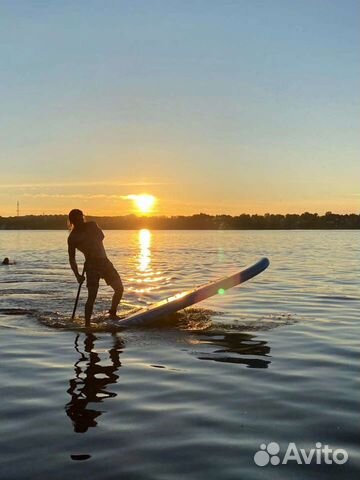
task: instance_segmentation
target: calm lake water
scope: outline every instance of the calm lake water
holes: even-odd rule
[[[15,258],[17,265],[0,267],[1,296],[0,305],[0,393],[1,399],[0,478],[5,480],[110,479],[315,479],[358,478],[360,461],[359,328],[360,294],[359,255],[359,231],[106,231],[105,244],[110,258],[121,274],[125,288],[123,311],[138,305],[144,305],[236,271],[263,256],[270,258],[270,267],[258,277],[241,286],[206,301],[170,322],[149,328],[135,328],[119,331],[104,331],[98,325],[91,334],[83,332],[80,320],[73,323],[69,320],[77,287],[67,263],[66,231],[0,231],[0,256]],[[286,464],[257,466],[253,458],[261,445],[276,442],[280,447],[281,462],[290,441],[308,452],[318,442],[333,449],[345,449],[350,459],[344,464],[311,463],[298,465],[294,459]],[[112,292],[102,283],[95,314],[98,318],[108,307]],[[78,313],[83,316],[84,288]]]

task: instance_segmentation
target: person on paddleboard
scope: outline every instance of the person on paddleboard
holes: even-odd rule
[[[69,222],[71,227],[71,231],[68,238],[68,244],[69,262],[78,282],[82,283],[86,278],[79,273],[75,257],[76,249],[80,251],[84,254],[85,258],[84,272],[86,273],[88,296],[85,306],[85,324],[89,327],[94,304],[97,296],[100,278],[103,278],[107,284],[113,288],[114,292],[111,307],[108,314],[112,318],[116,318],[116,311],[122,297],[123,291],[123,287],[121,279],[117,271],[107,257],[103,243],[104,235],[102,231],[96,223],[92,221],[86,222],[82,210],[74,209],[69,212]]]

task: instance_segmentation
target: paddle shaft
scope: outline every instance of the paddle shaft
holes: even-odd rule
[[[72,315],[72,321],[75,317],[75,315],[78,303],[81,290],[81,287],[83,282],[82,282],[80,283],[79,284],[77,294],[75,301],[75,302]],[[85,264],[84,266],[81,275],[82,276],[84,275],[85,269]]]

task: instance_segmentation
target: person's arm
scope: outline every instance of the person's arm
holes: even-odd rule
[[[84,280],[84,276],[83,276],[79,273],[75,255],[76,250],[74,246],[73,246],[71,242],[68,242],[68,246],[69,262],[72,270],[78,282],[78,283],[82,283]]]
[[[105,236],[102,230],[95,221],[94,224],[94,225],[99,239],[102,240],[106,237]]]

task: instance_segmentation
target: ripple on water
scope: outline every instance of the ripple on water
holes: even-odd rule
[[[92,333],[83,332],[83,319],[69,321],[77,287],[63,255],[67,232],[0,232],[8,246],[16,245],[18,265],[5,271],[0,281],[6,292],[1,298],[0,322],[1,350],[0,414],[3,420],[0,444],[2,476],[8,480],[83,478],[108,480],[122,478],[177,480],[181,478],[214,480],[255,479],[266,478],[274,472],[254,466],[253,457],[262,442],[277,441],[284,450],[290,441],[303,448],[311,448],[316,441],[349,451],[351,462],[339,468],[320,466],[277,468],[276,478],[315,479],[357,478],[359,428],[355,420],[359,410],[358,341],[359,276],[353,267],[357,260],[358,232],[155,232],[144,234],[106,231],[108,253],[123,275],[126,294],[126,311],[235,271],[265,253],[272,261],[270,268],[255,280],[169,318],[162,319],[150,328],[136,328],[117,331],[100,321],[111,299],[111,291],[101,284]],[[82,315],[85,295],[82,291],[78,313]],[[150,286],[157,288],[151,291],[135,292]]]

